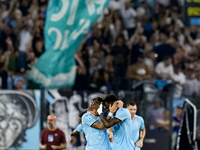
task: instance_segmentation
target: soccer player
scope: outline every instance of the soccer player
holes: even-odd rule
[[[76,128],[70,135],[70,142],[71,144],[75,144],[75,141],[74,136],[80,135],[78,134],[83,131],[82,124],[82,116],[88,111],[84,111],[80,113],[79,116],[79,123]]]
[[[97,110],[103,123],[106,128],[108,128],[112,127],[113,135],[113,144],[112,149],[115,150],[134,150],[135,148],[134,143],[131,139],[131,132],[129,131],[133,130],[130,128],[132,127],[131,122],[131,116],[129,112],[126,108],[119,108],[118,105],[115,105],[117,100],[117,97],[113,94],[109,94],[104,98],[106,108],[110,111],[109,116],[114,116],[109,120],[107,119],[102,112],[102,103],[100,106],[98,110]],[[113,115],[112,113],[110,110],[111,110],[111,106],[117,106],[117,108],[115,110],[115,114]]]
[[[103,100],[102,98],[98,97],[94,99],[88,108],[87,114],[86,112],[82,117],[82,123],[83,131],[84,131],[87,143],[86,146],[86,150],[111,150],[111,145],[108,137],[107,130],[106,130],[104,125],[101,120],[98,116],[97,109],[98,109],[100,104]]]
[[[66,147],[66,141],[64,132],[58,128],[57,128],[55,124],[56,124],[56,116],[52,114],[48,116],[47,119],[48,128],[43,130],[41,134],[40,143],[40,149],[44,149],[46,150],[51,149],[55,149],[59,150],[67,148]]]
[[[137,110],[137,106],[136,103],[132,101],[128,101],[127,104],[127,108],[129,111],[131,115],[132,125],[131,137],[134,143],[135,143],[135,148],[136,146],[135,150],[141,150],[141,149],[143,146],[143,141],[145,137],[146,133],[144,122],[143,118],[140,116],[136,115]]]

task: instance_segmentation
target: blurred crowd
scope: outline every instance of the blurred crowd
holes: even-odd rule
[[[139,0],[135,1],[119,0],[111,0],[108,7],[83,40],[74,57],[77,63],[77,69],[76,82],[73,88],[75,90],[116,90],[118,86],[121,89],[132,90],[133,85],[129,86],[127,84],[135,84],[131,81],[141,82],[147,80],[156,79],[155,85],[159,87],[164,87],[173,82],[176,84],[176,97],[180,97],[183,95],[199,95],[200,91],[200,52],[200,26],[187,26],[184,21],[184,0]],[[42,53],[44,52],[44,39],[43,34],[48,0],[12,0],[8,1],[0,1],[0,87],[3,89],[16,89],[37,88],[37,85],[27,80],[26,75]]]
[[[1,0],[0,3],[0,85],[1,89],[27,89],[29,84],[29,83],[26,77],[27,73],[29,72],[31,68],[38,59],[40,55],[44,52],[44,38],[43,34],[44,26],[44,21],[46,12],[47,4],[48,4],[47,0],[9,0],[3,1]]]

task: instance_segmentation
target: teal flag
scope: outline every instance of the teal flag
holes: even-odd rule
[[[44,35],[45,39],[45,52],[41,56],[32,69],[28,75],[28,78],[41,86],[41,88],[48,88],[50,89],[68,87],[73,86],[75,80],[76,72],[76,66],[75,62],[74,55],[82,40],[89,31],[91,27],[96,21],[103,12],[110,0],[50,0],[48,5],[47,12],[47,16],[45,22],[45,31]]]

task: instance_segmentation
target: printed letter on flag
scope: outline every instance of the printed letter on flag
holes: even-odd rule
[[[41,86],[41,88],[48,88],[50,89],[68,87],[73,86],[75,80],[76,72],[76,66],[74,58],[74,55],[82,40],[88,32],[89,30],[103,12],[110,0],[50,0],[48,5],[47,12],[47,16],[45,20],[45,29],[44,33],[45,41],[45,52],[41,56],[34,66],[31,71],[28,75],[28,78]]]

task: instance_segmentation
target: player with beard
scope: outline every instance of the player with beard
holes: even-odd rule
[[[44,129],[41,134],[40,143],[40,149],[51,150],[61,150],[66,148],[66,140],[65,135],[63,131],[56,127],[56,116],[52,114],[47,117],[47,129]]]
[[[131,101],[128,101],[127,104],[127,108],[129,111],[131,115],[132,129],[132,139],[135,144],[135,150],[141,150],[141,149],[143,146],[143,141],[145,137],[146,133],[146,131],[144,121],[142,117],[137,115],[136,114],[137,110],[137,106],[135,102]]]

